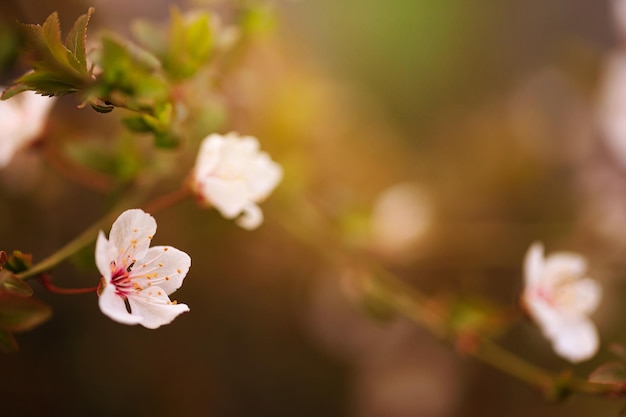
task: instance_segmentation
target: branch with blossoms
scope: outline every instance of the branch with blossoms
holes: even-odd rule
[[[193,197],[201,209],[212,208],[247,231],[257,229],[265,219],[259,204],[271,195],[283,178],[283,168],[264,151],[256,137],[235,133],[217,134],[215,129],[198,128],[203,112],[190,97],[199,89],[219,97],[218,78],[228,76],[220,63],[247,40],[245,24],[224,27],[210,12],[183,13],[173,8],[167,28],[144,21],[135,26],[135,42],[106,32],[87,50],[87,28],[94,9],[79,17],[63,41],[56,12],[41,25],[22,25],[31,70],[15,80],[1,95],[0,168],[9,166],[13,157],[37,139],[45,139],[47,118],[58,96],[75,95],[80,112],[87,104],[99,113],[123,112],[120,129],[131,138],[129,146],[134,152],[99,153],[77,140],[73,148],[48,153],[62,159],[63,175],[71,177],[87,171],[108,185],[93,187],[110,192],[114,208],[64,247],[35,263],[28,252],[0,253],[0,349],[9,352],[18,350],[14,333],[30,330],[51,317],[52,308],[36,298],[29,281],[38,279],[46,290],[60,295],[97,294],[100,311],[114,321],[154,329],[170,323],[191,308],[169,297],[193,274],[191,256],[171,246],[150,246],[158,226],[153,214]],[[488,310],[472,304],[427,297],[400,280],[368,256],[345,243],[323,210],[307,219],[296,217],[294,208],[276,216],[287,230],[348,274],[353,297],[380,310],[405,317],[467,354],[538,388],[553,398],[576,392],[598,395],[617,396],[626,393],[626,367],[622,361],[602,365],[587,378],[546,370],[497,345],[498,333],[508,324],[498,309]],[[586,276],[587,261],[579,254],[560,252],[545,256],[543,246],[537,242],[528,249],[524,263],[525,289],[519,302],[558,355],[575,364],[593,358],[599,347],[599,335],[590,317],[600,302],[601,289],[597,282]],[[86,288],[64,288],[55,281],[53,269],[95,241],[94,263],[99,273]],[[155,148],[196,153],[195,163],[170,165],[160,171],[150,162]],[[134,157],[139,135],[151,135],[153,144],[146,157]],[[161,182],[177,173],[181,179],[175,191],[159,194]],[[310,205],[303,196],[291,196],[300,204]],[[113,162],[105,169],[97,165],[103,161]]]
[[[2,251],[0,290],[0,349],[7,352],[18,350],[13,333],[31,329],[51,317],[51,308],[35,298],[28,280],[39,280],[46,290],[61,295],[98,293],[101,312],[118,322],[153,328],[169,323],[178,315],[190,309],[168,297],[181,286],[191,266],[190,255],[169,246],[149,247],[156,230],[156,220],[137,205],[153,214],[194,195],[200,207],[215,208],[228,219],[234,219],[243,228],[251,230],[261,225],[263,216],[258,203],[267,197],[282,179],[282,168],[260,149],[257,138],[235,134],[209,134],[202,141],[185,130],[185,124],[193,125],[205,113],[193,114],[189,109],[195,104],[186,91],[194,92],[200,86],[211,94],[216,80],[216,67],[247,39],[246,24],[224,26],[209,11],[196,11],[184,14],[173,8],[169,26],[140,21],[135,27],[136,43],[106,32],[87,49],[87,28],[94,9],[90,8],[87,13],[79,17],[63,41],[57,13],[51,14],[42,25],[24,24],[21,29],[27,45],[26,57],[32,69],[3,91],[1,99],[0,168],[8,168],[16,155],[37,140],[45,140],[48,116],[58,96],[76,95],[79,109],[88,104],[99,113],[123,112],[121,127],[133,136],[152,135],[155,148],[194,150],[199,147],[195,165],[190,167],[174,192],[153,196],[162,180],[173,173],[153,168],[148,162],[120,178],[115,169],[102,172],[95,166],[108,158],[116,167],[128,154],[93,154],[93,150],[77,141],[68,149],[55,149],[57,143],[47,143],[52,168],[61,168],[62,176],[81,184],[92,185],[92,178],[104,178],[108,186],[93,185],[99,192],[109,190],[115,200],[112,210],[63,247],[35,264],[31,255],[16,251],[9,255]],[[94,241],[96,237],[95,263],[101,275],[92,287],[64,288],[54,282],[52,270]],[[113,223],[108,238],[101,231]],[[207,77],[214,77],[215,81],[206,85]]]

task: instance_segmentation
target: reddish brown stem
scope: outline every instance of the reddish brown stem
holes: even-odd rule
[[[56,286],[52,284],[51,279],[49,275],[43,272],[39,277],[42,284],[47,290],[53,293],[63,295],[72,295],[89,293],[97,291],[98,287],[99,286],[87,288],[61,288]]]

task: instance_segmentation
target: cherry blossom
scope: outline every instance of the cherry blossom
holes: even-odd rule
[[[169,246],[159,246],[149,247],[157,227],[156,222],[153,217],[139,209],[131,209],[121,214],[113,224],[108,241],[101,230],[98,237],[95,254],[96,264],[103,278],[103,284],[99,299],[99,306],[102,312],[114,320],[126,324],[140,324],[145,327],[153,329],[169,323],[180,314],[190,310],[187,305],[171,301],[168,296],[181,286],[191,264],[191,259],[186,253]]]
[[[39,95],[31,91],[25,91],[16,96],[4,101],[0,101],[0,168],[7,166],[12,159],[15,153],[39,137],[43,131],[48,114],[55,99],[53,98]]]
[[[263,200],[269,195],[282,179],[282,168],[270,158],[267,153],[260,151],[258,140],[250,136],[240,136],[234,132],[226,135],[212,134],[203,140],[197,157],[192,186],[202,203],[208,206],[213,206],[225,217],[230,219],[238,217],[237,224],[246,229],[250,230],[259,226],[263,220],[263,214],[257,203]]]
[[[585,258],[578,254],[566,252],[558,252],[545,257],[542,244],[534,243],[527,252],[524,265],[525,287],[522,297],[525,308],[547,338],[551,341],[553,348],[558,355],[572,362],[578,362],[591,358],[598,350],[599,340],[595,324],[587,317],[598,307],[601,297],[601,287],[596,281],[586,276],[587,264]]]
[[[417,183],[405,182],[396,184],[384,190],[377,198],[373,207],[371,219],[371,236],[376,249],[384,254],[393,256],[410,255],[414,253],[415,245],[422,240],[427,233],[431,225],[433,214],[431,198]]]

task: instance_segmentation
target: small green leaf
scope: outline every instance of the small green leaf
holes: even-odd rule
[[[7,99],[14,95],[26,90],[32,90],[40,94],[50,96],[59,96],[79,91],[93,83],[86,67],[86,60],[84,48],[84,37],[80,43],[78,34],[74,32],[70,33],[68,43],[72,50],[65,46],[61,39],[60,26],[57,13],[53,12],[46,20],[43,25],[23,24],[21,26],[27,48],[30,52],[30,59],[33,71],[27,73],[14,82],[14,86],[3,93],[2,99]],[[74,31],[86,30],[86,25],[90,12],[77,20]],[[82,46],[82,52],[78,51]]]
[[[2,270],[0,273],[0,291],[2,290],[18,295],[27,297],[32,295],[33,291],[31,287],[25,282],[21,279],[16,277],[7,270]]]
[[[73,55],[76,59],[79,65],[78,69],[82,72],[87,73],[86,46],[87,27],[90,19],[95,10],[93,7],[90,7],[86,14],[81,15],[75,22],[72,28],[66,38],[65,44],[67,48]]]
[[[21,251],[15,250],[12,254],[8,259],[4,266],[8,270],[16,274],[23,272],[29,269],[32,265],[32,255],[23,253]]]
[[[0,352],[7,354],[17,352],[19,348],[17,343],[15,339],[11,333],[7,331],[0,329]]]
[[[99,99],[92,99],[94,100],[89,101],[89,105],[96,111],[100,113],[110,113],[116,107],[103,101]]]
[[[142,116],[135,116],[131,117],[127,117],[122,120],[123,123],[129,130],[140,133],[151,132],[154,130],[154,125],[147,122],[146,117]]]
[[[40,324],[50,318],[52,312],[49,306],[31,297],[24,297],[6,292],[0,292],[0,328],[12,332],[26,331]]]
[[[131,30],[134,36],[138,39],[139,43],[159,57],[166,55],[167,43],[167,39],[165,33],[165,31],[153,24],[142,20],[139,20],[132,23]]]
[[[49,50],[59,63],[67,63],[66,49],[61,39],[61,34],[59,21],[57,12],[53,12],[45,21],[41,28],[41,32],[44,40]]]
[[[45,70],[38,70],[40,71],[29,72],[16,80],[16,87],[23,89],[20,91],[31,90],[46,96],[61,96],[79,91],[72,79],[65,77],[62,73]]]
[[[23,84],[16,84],[6,89],[5,89],[0,97],[0,100],[6,100],[20,93],[28,90],[27,86]]]
[[[155,132],[155,145],[160,148],[169,148],[167,149],[175,148],[179,145],[180,141],[179,137],[171,132]]]
[[[98,77],[99,89],[105,96],[116,91],[125,95],[125,101],[132,103],[137,107],[145,106],[149,108],[155,105],[155,102],[161,102],[169,99],[169,89],[165,81],[157,74],[161,64],[156,57],[135,45],[124,41],[112,34],[105,34],[102,38],[102,53],[99,61],[103,73]]]
[[[163,64],[163,68],[169,77],[176,80],[182,80],[190,77],[196,73],[203,64],[207,62],[213,52],[215,39],[211,16],[208,12],[200,12],[184,15],[174,6],[171,10],[171,16],[166,37],[162,34],[166,31],[155,25],[145,22],[138,22],[133,27],[133,32],[140,42],[161,60]]]

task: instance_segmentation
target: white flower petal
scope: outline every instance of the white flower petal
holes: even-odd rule
[[[283,176],[283,172],[281,167],[278,164],[274,163],[266,153],[261,153],[250,165],[244,175],[248,183],[249,190],[252,200],[257,202],[265,199],[276,187],[281,181]]]
[[[149,249],[143,259],[137,261],[132,270],[131,277],[135,282],[143,288],[148,286],[148,282],[164,290],[167,295],[171,294],[181,286],[191,264],[191,259],[188,254],[175,248],[167,246],[156,246]]]
[[[597,331],[593,323],[588,319],[568,323],[564,322],[559,328],[559,332],[553,335],[552,339],[554,350],[562,357],[574,363],[580,362],[589,359],[594,356],[598,349],[599,345],[599,341]]]
[[[115,247],[107,240],[102,231],[100,231],[97,239],[96,246],[95,254],[96,264],[99,271],[108,283],[111,277],[111,261],[115,259],[117,255],[117,251]]]
[[[598,282],[590,278],[586,278],[574,282],[570,284],[568,289],[571,297],[574,298],[569,302],[575,309],[576,312],[580,315],[586,316],[594,312],[600,303],[602,295],[602,288]]]
[[[121,258],[123,256],[135,259],[142,258],[148,249],[152,238],[156,232],[157,227],[155,219],[150,215],[139,209],[131,209],[122,213],[113,224],[111,230],[109,237],[109,241],[117,248]]]
[[[148,249],[150,241],[156,229],[156,221],[150,216],[139,209],[124,211],[112,225],[109,241],[104,237],[104,233],[100,232],[96,246],[96,263],[105,278],[105,284],[99,299],[99,305],[104,314],[119,322],[127,324],[141,324],[148,328],[157,328],[172,321],[177,315],[189,310],[187,306],[170,302],[168,295],[181,286],[182,282],[190,267],[191,259],[186,253],[172,247],[160,246]],[[125,248],[120,251],[116,244]],[[130,313],[127,309],[126,300],[130,308]]]
[[[39,137],[44,129],[48,114],[56,99],[39,95],[31,91],[26,91],[6,101],[0,101],[0,168],[9,164],[15,153]]]
[[[536,285],[540,282],[544,265],[544,251],[543,246],[540,242],[536,242],[531,245],[525,256],[524,265],[524,271],[525,283],[527,287]]]
[[[544,268],[542,279],[547,285],[556,285],[562,282],[583,278],[586,272],[587,266],[586,259],[582,256],[574,253],[566,252],[557,252],[552,254],[545,259]]]
[[[551,342],[557,354],[573,362],[577,362],[590,358],[597,350],[599,342],[596,329],[587,316],[598,307],[601,296],[601,287],[597,282],[589,278],[584,278],[587,266],[585,258],[575,253],[563,252],[552,254],[544,259],[542,246],[534,243],[527,253],[524,264],[526,285],[523,295],[523,300],[528,312],[540,328],[542,332]]]
[[[131,325],[140,323],[142,321],[142,317],[132,314],[128,312],[123,298],[116,294],[115,286],[107,282],[104,287],[99,299],[99,307],[103,313],[112,319],[118,322]]]
[[[559,331],[559,328],[562,324],[563,318],[559,311],[555,309],[549,304],[542,299],[535,297],[529,297],[525,300],[528,312],[540,329],[545,337],[550,339],[553,335]]]
[[[128,298],[132,313],[141,317],[140,324],[146,328],[155,329],[163,325],[170,323],[179,315],[190,310],[186,304],[177,304],[171,303],[169,297],[157,287],[153,287],[143,291],[135,296]]]
[[[221,155],[221,149],[225,139],[221,136],[216,134],[211,134],[202,143],[200,147],[196,161],[196,166],[194,172],[197,183],[200,182],[205,178],[213,173],[219,163]]]
[[[252,230],[258,227],[262,224],[264,218],[261,209],[255,203],[251,203],[245,207],[242,214],[236,221],[239,226],[247,230]]]
[[[281,167],[272,160],[267,153],[260,151],[258,140],[251,136],[241,136],[235,133],[224,135],[213,134],[205,138],[200,148],[193,173],[194,177],[193,187],[195,191],[204,202],[215,207],[225,218],[235,218],[244,211],[244,217],[238,223],[243,227],[250,228],[257,227],[262,221],[262,215],[259,208],[253,204],[260,202],[267,197],[282,179],[283,173]]]
[[[203,185],[204,192],[207,198],[224,217],[229,218],[233,218],[240,214],[249,201],[246,186],[242,181],[227,181],[217,178],[210,177],[206,179]]]

